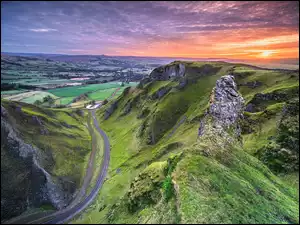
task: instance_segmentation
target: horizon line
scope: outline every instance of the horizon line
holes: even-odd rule
[[[247,61],[251,61],[262,60],[262,59],[249,59],[229,58],[225,58],[219,57],[221,58],[213,57],[196,57],[176,56],[146,56],[126,55],[117,55],[97,54],[75,54],[59,53],[55,53],[29,52],[1,52],[1,56],[3,54],[34,54],[39,55],[37,54],[46,55],[52,55],[71,56],[99,56],[118,57],[136,57],[143,58],[141,57],[154,58],[169,58],[174,59],[178,58],[187,59],[219,59],[232,60]],[[271,61],[276,60],[299,60],[299,56],[298,58],[280,58],[264,59],[263,60],[267,60]]]

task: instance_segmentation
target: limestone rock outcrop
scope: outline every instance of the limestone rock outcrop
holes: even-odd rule
[[[227,136],[228,132],[231,131],[231,134],[228,136],[240,137],[241,131],[238,121],[242,118],[244,107],[244,100],[242,96],[237,92],[237,86],[234,80],[234,77],[230,75],[225,75],[216,81],[216,85],[211,94],[210,101],[210,105],[207,111],[204,115],[199,127],[198,136],[202,136],[208,133],[214,134],[218,134],[224,137]]]
[[[150,75],[150,79],[153,80],[167,80],[173,77],[183,77],[185,74],[186,69],[184,64],[180,63],[179,64],[163,66],[157,68],[152,71]]]

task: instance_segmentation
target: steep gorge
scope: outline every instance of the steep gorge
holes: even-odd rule
[[[75,112],[65,112],[39,108],[29,104],[6,101],[2,101],[1,106],[1,215],[1,221],[10,219],[23,213],[28,210],[61,209],[68,205],[80,184],[84,166],[84,157],[89,151],[89,138],[87,130],[83,124],[84,118]],[[75,150],[67,140],[75,142],[81,142]],[[77,168],[73,168],[72,172],[66,165],[77,162]],[[78,141],[71,140],[76,136]],[[58,132],[58,127],[61,127]],[[77,157],[73,158],[75,154]]]

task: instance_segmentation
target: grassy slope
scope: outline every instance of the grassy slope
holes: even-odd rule
[[[196,144],[199,120],[208,104],[209,96],[216,80],[222,75],[226,74],[235,65],[213,62],[212,67],[221,67],[217,74],[201,78],[194,83],[190,82],[184,90],[173,89],[160,100],[150,100],[150,96],[161,87],[167,85],[176,86],[168,81],[162,81],[149,84],[142,90],[137,89],[124,96],[120,96],[117,109],[108,120],[103,120],[104,110],[108,108],[109,104],[103,109],[98,111],[98,119],[109,137],[112,147],[108,178],[94,204],[79,217],[75,219],[73,223],[169,223],[188,222],[201,223],[220,222],[225,223],[270,222],[299,222],[297,189],[290,187],[274,175],[261,162],[249,155],[245,151],[251,152],[259,146],[255,133],[244,136],[245,148],[228,147],[225,155],[229,160],[225,162],[217,158],[208,158],[200,155],[199,151],[205,143]],[[167,202],[162,199],[158,203],[146,205],[134,213],[128,211],[128,203],[126,195],[134,178],[153,162],[167,160],[170,154],[184,152],[184,157],[177,165],[172,175],[178,189]],[[262,80],[266,86],[255,89],[243,88],[239,90],[248,102],[257,93],[266,90],[272,91],[277,88],[288,87],[294,85],[298,78],[288,78],[291,76],[282,73],[256,70],[240,65],[236,65],[234,71],[240,73],[249,71],[253,74],[236,79],[238,83],[252,80]],[[140,127],[144,123],[153,128],[158,139],[156,145],[145,145],[145,135],[140,135]],[[274,131],[276,116],[271,120],[262,120],[264,135],[259,135],[262,144],[269,134],[269,130]],[[195,62],[186,64],[191,67],[188,77],[193,80],[198,77],[194,71],[207,63]],[[126,116],[121,116],[125,104],[137,97],[141,99]],[[179,127],[171,138],[167,138],[168,134],[184,114],[188,119]],[[147,117],[137,120],[137,116],[147,107],[150,111]],[[278,109],[280,105],[269,105],[268,109]],[[141,191],[149,186],[141,186]],[[162,194],[165,188],[161,188]]]
[[[86,114],[83,118],[71,110],[58,110],[44,109],[31,105],[19,102],[12,102],[3,100],[1,104],[7,109],[14,122],[14,126],[19,132],[22,138],[26,143],[31,144],[39,148],[46,155],[50,157],[48,162],[46,162],[45,167],[50,174],[63,177],[67,177],[74,181],[77,187],[80,185],[83,176],[85,172],[84,170],[86,166],[90,150],[90,146],[91,138],[85,123],[86,119]],[[40,131],[41,127],[39,125],[32,123],[32,116],[36,116],[44,123],[43,127],[50,132],[46,135],[42,135]],[[15,106],[20,106],[22,109],[22,115],[14,109]],[[73,127],[65,127],[64,123],[65,123]],[[51,159],[53,156],[53,162]]]

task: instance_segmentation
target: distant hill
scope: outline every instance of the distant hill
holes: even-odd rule
[[[199,58],[177,57],[157,57],[135,56],[110,56],[102,54],[103,55],[77,55],[59,54],[37,53],[19,53],[1,52],[1,55],[16,56],[28,56],[49,59],[66,62],[88,62],[92,60],[103,60],[107,59],[107,60],[111,59],[131,61],[137,61],[141,62],[144,61],[148,63],[163,64],[167,64],[175,60],[188,61],[223,61],[233,63],[246,63],[255,65],[266,68],[291,69],[299,69],[299,59],[295,58],[281,59],[277,59],[245,60],[238,59],[218,58]]]

